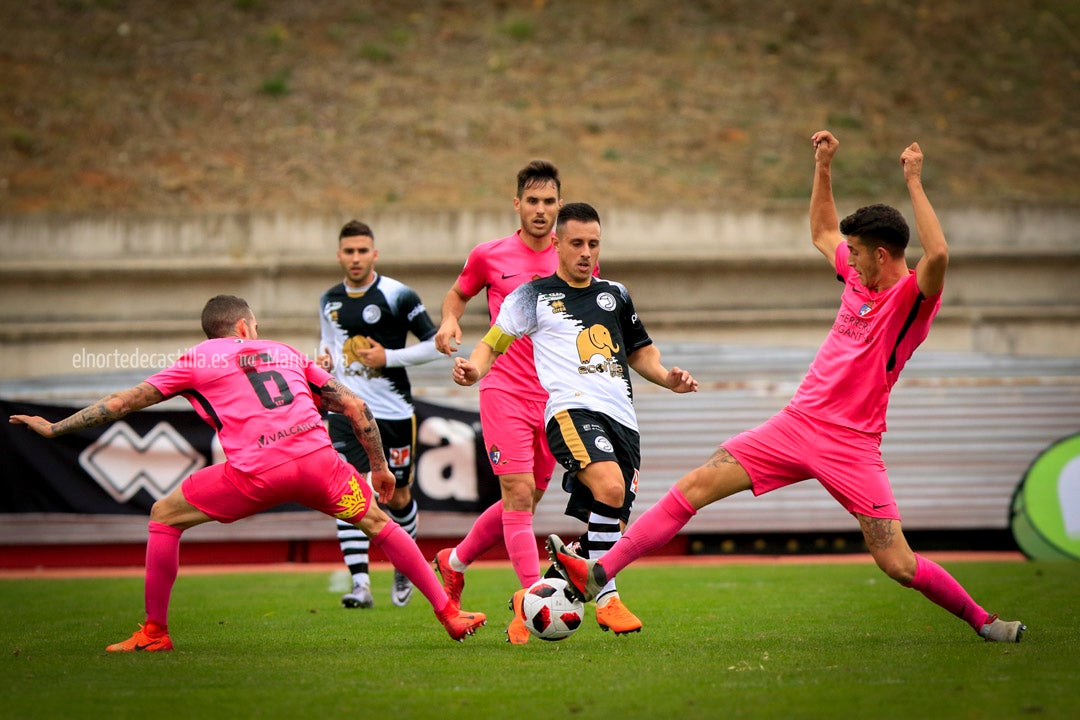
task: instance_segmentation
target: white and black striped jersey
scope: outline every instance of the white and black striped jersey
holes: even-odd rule
[[[343,282],[331,287],[320,299],[321,325],[320,352],[328,347],[334,364],[333,373],[336,378],[365,401],[376,419],[398,420],[410,418],[414,415],[409,377],[404,367],[368,368],[359,362],[356,350],[369,348],[366,338],[371,337],[389,350],[404,348],[410,332],[422,341],[433,338],[437,330],[415,290],[392,278],[378,274],[373,284],[361,293],[350,293]]]
[[[533,343],[534,360],[540,381],[549,394],[545,415],[547,422],[559,411],[575,408],[583,408],[603,413],[635,431],[637,427],[627,356],[653,342],[638,317],[626,288],[619,283],[594,277],[588,287],[573,288],[555,274],[526,283],[515,290],[505,299],[495,324],[504,333],[517,337],[528,335]]]

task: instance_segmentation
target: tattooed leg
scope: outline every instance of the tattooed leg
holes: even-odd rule
[[[909,585],[916,572],[916,559],[904,536],[899,521],[885,518],[875,518],[863,515],[856,515],[861,527],[867,547],[879,567],[890,577],[904,585]]]
[[[675,485],[693,508],[697,510],[711,503],[751,487],[749,475],[738,461],[723,447],[719,447],[705,463],[681,478]]]

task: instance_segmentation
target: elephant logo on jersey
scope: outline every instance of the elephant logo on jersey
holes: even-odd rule
[[[580,361],[583,364],[589,363],[594,355],[599,354],[606,359],[611,359],[613,354],[619,351],[621,347],[614,345],[608,328],[600,324],[596,324],[581,331],[576,340]]]
[[[361,359],[360,351],[370,349],[372,345],[365,336],[357,335],[347,339],[343,345],[343,353],[345,361],[345,373],[351,375],[363,375],[370,378],[381,376],[382,372],[380,368],[366,367]],[[354,368],[353,365],[360,365],[359,369]]]

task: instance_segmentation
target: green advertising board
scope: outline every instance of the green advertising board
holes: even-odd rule
[[[1011,527],[1013,535],[1022,552],[1030,558],[1040,560],[1080,560],[1080,433],[1055,442],[1036,457],[1025,473],[1014,494],[1011,505]]]

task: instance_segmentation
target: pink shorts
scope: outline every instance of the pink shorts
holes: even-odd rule
[[[485,389],[480,392],[480,414],[484,441],[495,476],[532,472],[537,489],[546,490],[555,466],[555,459],[548,446],[544,418],[545,400],[525,398],[500,389]]]
[[[373,492],[365,478],[339,456],[336,450],[328,446],[256,475],[235,469],[227,462],[206,467],[194,473],[184,480],[181,487],[184,496],[190,504],[219,522],[228,523],[251,516],[283,503],[294,502],[336,518],[355,523],[363,517],[373,502]]]
[[[722,443],[722,447],[732,454],[749,474],[755,496],[814,477],[847,511],[872,517],[901,520],[880,451],[881,434],[865,433],[819,421],[788,406],[761,425],[739,434]]]

